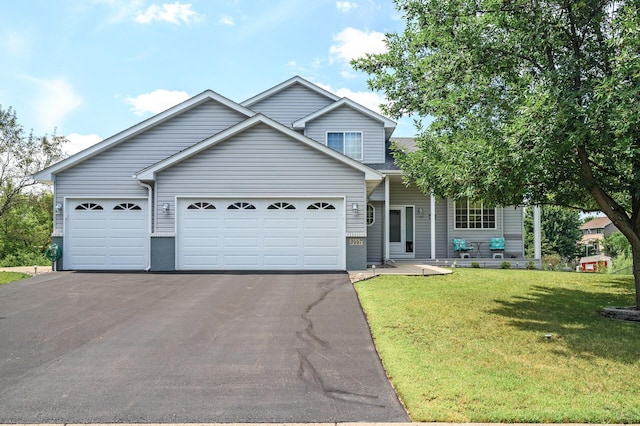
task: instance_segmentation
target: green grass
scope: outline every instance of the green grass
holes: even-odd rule
[[[5,284],[22,279],[29,277],[29,275],[24,274],[20,273],[10,272],[4,272],[0,271],[0,285]]]
[[[413,421],[468,422],[541,422],[640,423],[640,323],[621,322],[600,317],[597,311],[605,306],[633,306],[633,280],[631,276],[511,270],[459,269],[452,275],[423,277],[383,276],[355,284],[381,357],[390,378]]]

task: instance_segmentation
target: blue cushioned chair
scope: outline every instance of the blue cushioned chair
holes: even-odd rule
[[[491,238],[490,241],[490,250],[491,250],[493,254],[493,258],[504,258],[504,252],[505,242],[504,238],[500,237],[495,237],[497,238]]]
[[[465,239],[453,238],[452,240],[453,244],[454,252],[460,253],[459,254],[461,258],[470,257],[469,251],[473,250],[474,248],[473,246],[467,245],[466,241]]]

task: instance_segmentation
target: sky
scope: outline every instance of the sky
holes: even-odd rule
[[[367,75],[352,69],[348,62],[353,58],[384,51],[384,33],[403,31],[403,21],[391,0],[168,0],[0,0],[0,106],[15,109],[20,125],[37,135],[52,134],[65,135],[72,141],[64,150],[72,154],[208,89],[237,102],[241,102],[294,76],[298,75],[342,97],[347,97],[378,112],[384,97],[367,89]],[[411,120],[401,119],[393,136],[414,136],[414,130]]]

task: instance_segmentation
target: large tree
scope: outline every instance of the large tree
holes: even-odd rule
[[[403,32],[386,34],[387,53],[369,55],[353,62],[354,68],[368,72],[370,89],[384,92],[389,102],[382,108],[394,118],[410,114],[434,119],[427,127],[419,126],[419,151],[399,156],[402,169],[424,192],[449,197],[469,197],[500,205],[528,203],[567,206],[589,211],[600,210],[606,214],[629,241],[632,247],[636,288],[636,306],[640,308],[640,22],[638,1],[573,0],[395,0],[407,24]]]
[[[8,213],[21,198],[21,194],[28,192],[36,183],[32,180],[32,175],[62,158],[62,145],[68,140],[61,136],[34,136],[32,132],[25,132],[24,128],[19,124],[15,111],[10,107],[5,110],[0,104],[0,218]]]

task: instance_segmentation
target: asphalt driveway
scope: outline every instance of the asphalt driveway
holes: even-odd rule
[[[59,272],[0,286],[0,423],[227,422],[288,422],[405,421],[409,420],[390,385],[373,346],[366,321],[347,274],[132,274]]]

